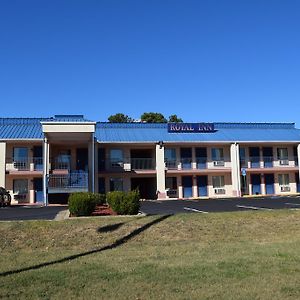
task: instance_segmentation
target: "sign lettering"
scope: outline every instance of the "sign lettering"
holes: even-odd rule
[[[215,132],[214,125],[213,123],[168,123],[168,132],[171,133],[208,133]]]

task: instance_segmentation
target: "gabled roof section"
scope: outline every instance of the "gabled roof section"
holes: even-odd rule
[[[218,122],[214,124],[215,132],[189,133],[168,133],[168,125],[165,123],[97,123],[96,128],[96,137],[101,142],[126,142],[156,142],[160,141],[169,142],[276,142],[280,141],[287,142],[300,142],[300,130],[295,128],[295,123],[228,123]]]
[[[42,129],[42,123],[53,123],[62,124],[60,123],[69,124],[95,124],[95,122],[85,119],[83,115],[55,115],[54,117],[42,118],[0,118],[0,140],[10,140],[23,139],[27,140],[36,139],[43,139],[44,135]]]
[[[0,118],[0,139],[4,140],[9,139],[42,139],[43,137],[42,129],[40,121],[46,120],[46,118]]]

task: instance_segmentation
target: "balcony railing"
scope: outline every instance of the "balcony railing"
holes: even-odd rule
[[[25,157],[23,158],[10,158],[6,160],[6,170],[9,171],[42,171],[43,169],[43,158],[41,157]]]
[[[202,157],[198,157],[197,159],[196,157],[196,163],[197,169],[206,169],[207,167],[207,158],[203,157],[202,159]]]
[[[165,166],[169,169],[178,169],[178,163],[176,159],[174,160],[166,160],[165,162]]]
[[[266,168],[272,168],[273,166],[273,157],[271,156],[264,156],[263,159],[263,166]]]
[[[112,160],[108,160],[106,165],[108,170],[120,170],[124,168],[124,162],[123,160],[119,160],[111,159]]]
[[[151,170],[155,169],[155,160],[151,158],[132,158],[130,159],[131,165],[131,169],[134,170]]]
[[[181,161],[180,159],[182,169],[191,169],[192,167],[192,158],[181,158]]]
[[[249,158],[250,164],[250,168],[260,168],[260,157],[258,156],[253,156]]]
[[[49,175],[48,186],[49,192],[62,192],[83,191],[87,191],[88,189],[88,173],[86,172],[72,172],[72,173],[64,175],[60,175],[52,174]]]

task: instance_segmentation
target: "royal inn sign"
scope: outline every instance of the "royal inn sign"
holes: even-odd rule
[[[168,132],[171,133],[208,133],[215,132],[214,123],[168,123]]]

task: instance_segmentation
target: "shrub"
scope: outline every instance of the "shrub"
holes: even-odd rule
[[[107,193],[107,201],[109,205],[113,210],[119,214],[122,214],[120,213],[122,198],[123,200],[124,193],[120,191],[115,191]]]
[[[140,206],[139,197],[139,192],[136,190],[128,192],[122,192],[118,191],[110,192],[107,195],[107,201],[111,208],[117,213],[121,215],[128,214],[130,215],[137,214],[139,210]]]
[[[96,194],[85,192],[77,192],[79,193],[74,193],[70,195],[68,200],[69,210],[72,215],[77,216],[88,216],[92,214],[92,213],[95,209],[97,201],[97,197]]]
[[[106,203],[106,195],[104,194],[94,194],[95,196],[96,205],[102,205]]]

